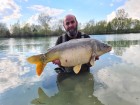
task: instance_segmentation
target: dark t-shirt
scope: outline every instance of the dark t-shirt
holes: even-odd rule
[[[64,42],[71,40],[73,38],[71,38],[66,34],[62,34],[64,35],[59,36],[56,42],[56,46],[57,45]],[[78,32],[77,37],[74,39],[86,38],[90,38],[90,36],[80,32]]]

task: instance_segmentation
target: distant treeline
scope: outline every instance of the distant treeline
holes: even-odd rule
[[[62,20],[60,20],[53,25],[55,26],[49,26],[49,24],[53,18],[48,15],[46,15],[43,13],[39,15],[38,20],[39,25],[31,24],[33,25],[31,25],[27,23],[23,25],[23,24],[21,25],[19,21],[13,25],[11,25],[10,29],[8,29],[5,23],[0,23],[0,37],[31,37],[48,36],[56,36],[60,35],[64,32],[63,27]],[[112,21],[108,22],[104,20],[98,21],[100,22],[96,22],[93,20],[91,20],[85,24],[83,28],[81,29],[82,26],[79,22],[79,27],[78,25],[79,30],[83,31],[84,33],[92,35],[93,34],[114,34],[131,33],[140,33],[140,20],[136,19],[128,18],[128,13],[126,13],[124,9],[119,9],[116,13],[116,15],[114,19]]]

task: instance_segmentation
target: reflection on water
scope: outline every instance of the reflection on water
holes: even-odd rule
[[[33,99],[31,102],[32,104],[36,105],[40,104],[49,105],[81,105],[103,105],[98,99],[98,98],[93,95],[94,83],[93,75],[90,73],[82,73],[78,75],[66,74],[59,74],[57,77],[57,84],[59,91],[58,93],[51,97],[50,98],[40,86],[38,89],[38,98]]]
[[[23,38],[1,38],[0,41],[0,105],[43,105],[41,104],[48,105],[72,105],[70,104],[77,105],[139,105],[140,101],[140,89],[139,91],[140,83],[140,34],[130,34],[128,35],[106,35],[100,36],[96,35],[90,37],[95,38],[103,41],[109,44],[113,47],[111,52],[104,55],[100,57],[100,60],[96,61],[95,66],[91,68],[90,73],[86,72],[87,73],[82,73],[78,75],[64,74],[66,75],[59,75],[54,71],[55,65],[49,62],[42,75],[38,77],[35,72],[35,66],[30,64],[26,62],[26,58],[32,55],[46,52],[48,48],[54,46],[57,37],[43,38],[33,38],[29,39]]]
[[[53,41],[57,39],[56,38],[52,38],[54,37],[50,38],[30,38],[32,39],[28,38],[30,39],[22,38],[14,38],[6,39],[8,38],[2,39],[0,39],[1,40],[3,41],[0,41],[0,50],[7,53],[13,53],[11,54],[18,53],[31,52],[42,53],[47,51],[48,47],[49,47],[53,46],[55,42]]]
[[[139,105],[140,101],[140,89],[139,91],[140,84],[140,80],[139,82],[140,76],[140,35],[138,34],[135,36],[134,37],[135,33],[132,38],[132,35],[129,36],[127,35],[122,36],[124,35],[118,37],[114,36],[111,38],[114,40],[109,40],[111,39],[110,37],[112,36],[108,36],[108,40],[107,38],[106,42],[113,46],[113,51],[111,52],[114,57],[112,57],[111,65],[99,69],[97,73],[94,74],[95,79],[96,77],[97,84],[95,87],[94,95],[98,97],[99,101],[100,99],[102,103],[106,105]],[[119,58],[118,62],[116,62],[118,58]]]
[[[123,52],[126,52],[127,48],[130,48],[131,46],[140,45],[140,40],[132,40],[134,41],[130,40],[127,40],[123,41],[125,40],[122,40],[118,41],[108,41],[108,45],[109,43],[112,47],[113,45],[114,51],[114,52],[117,56],[118,55],[122,56]]]
[[[114,64],[113,66],[104,68],[102,69],[96,74],[98,79],[98,83],[102,84],[103,85],[99,88],[98,86],[94,94],[94,95],[98,97],[105,105],[139,105],[140,101],[140,89],[139,91],[140,84],[140,80],[139,82],[140,76],[140,67],[137,67],[131,64],[131,65],[123,63],[119,63],[121,64]]]

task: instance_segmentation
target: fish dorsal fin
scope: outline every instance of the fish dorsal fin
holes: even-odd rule
[[[78,65],[76,65],[73,69],[76,74],[78,74],[80,70],[82,65],[80,64]]]
[[[91,57],[90,63],[93,67],[95,60],[95,55],[94,53]]]

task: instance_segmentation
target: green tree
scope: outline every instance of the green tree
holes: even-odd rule
[[[94,34],[95,32],[95,27],[94,29],[95,25],[95,21],[93,20],[91,20],[87,23],[86,24],[82,31],[86,33],[87,34]]]
[[[135,19],[133,20],[132,21],[132,26],[133,28],[132,27],[133,32],[140,32],[140,20],[136,19]]]
[[[5,23],[0,23],[0,37],[10,37],[10,33],[8,28],[7,27]]]
[[[30,23],[26,23],[21,29],[21,35],[19,35],[23,37],[23,36],[27,37],[25,36],[31,36],[32,34],[31,26],[28,24]]]
[[[107,22],[104,20],[97,22],[95,28],[97,34],[105,34],[106,32]]]
[[[130,33],[132,29],[132,18],[127,18],[125,22],[125,31],[126,33]]]
[[[59,35],[60,35],[64,32],[63,27],[63,23],[62,25],[63,21],[64,20],[59,20],[54,26],[53,30],[54,30],[52,33],[52,35],[56,35],[54,36]]]
[[[29,27],[31,27],[32,35],[33,36],[39,36],[42,29],[41,25],[37,25],[33,24]]]
[[[113,31],[111,26],[111,22],[108,22],[106,29],[106,33],[110,34],[114,32]]]
[[[19,20],[18,22],[12,25],[11,28],[11,37],[19,37],[21,34],[21,30]]]

